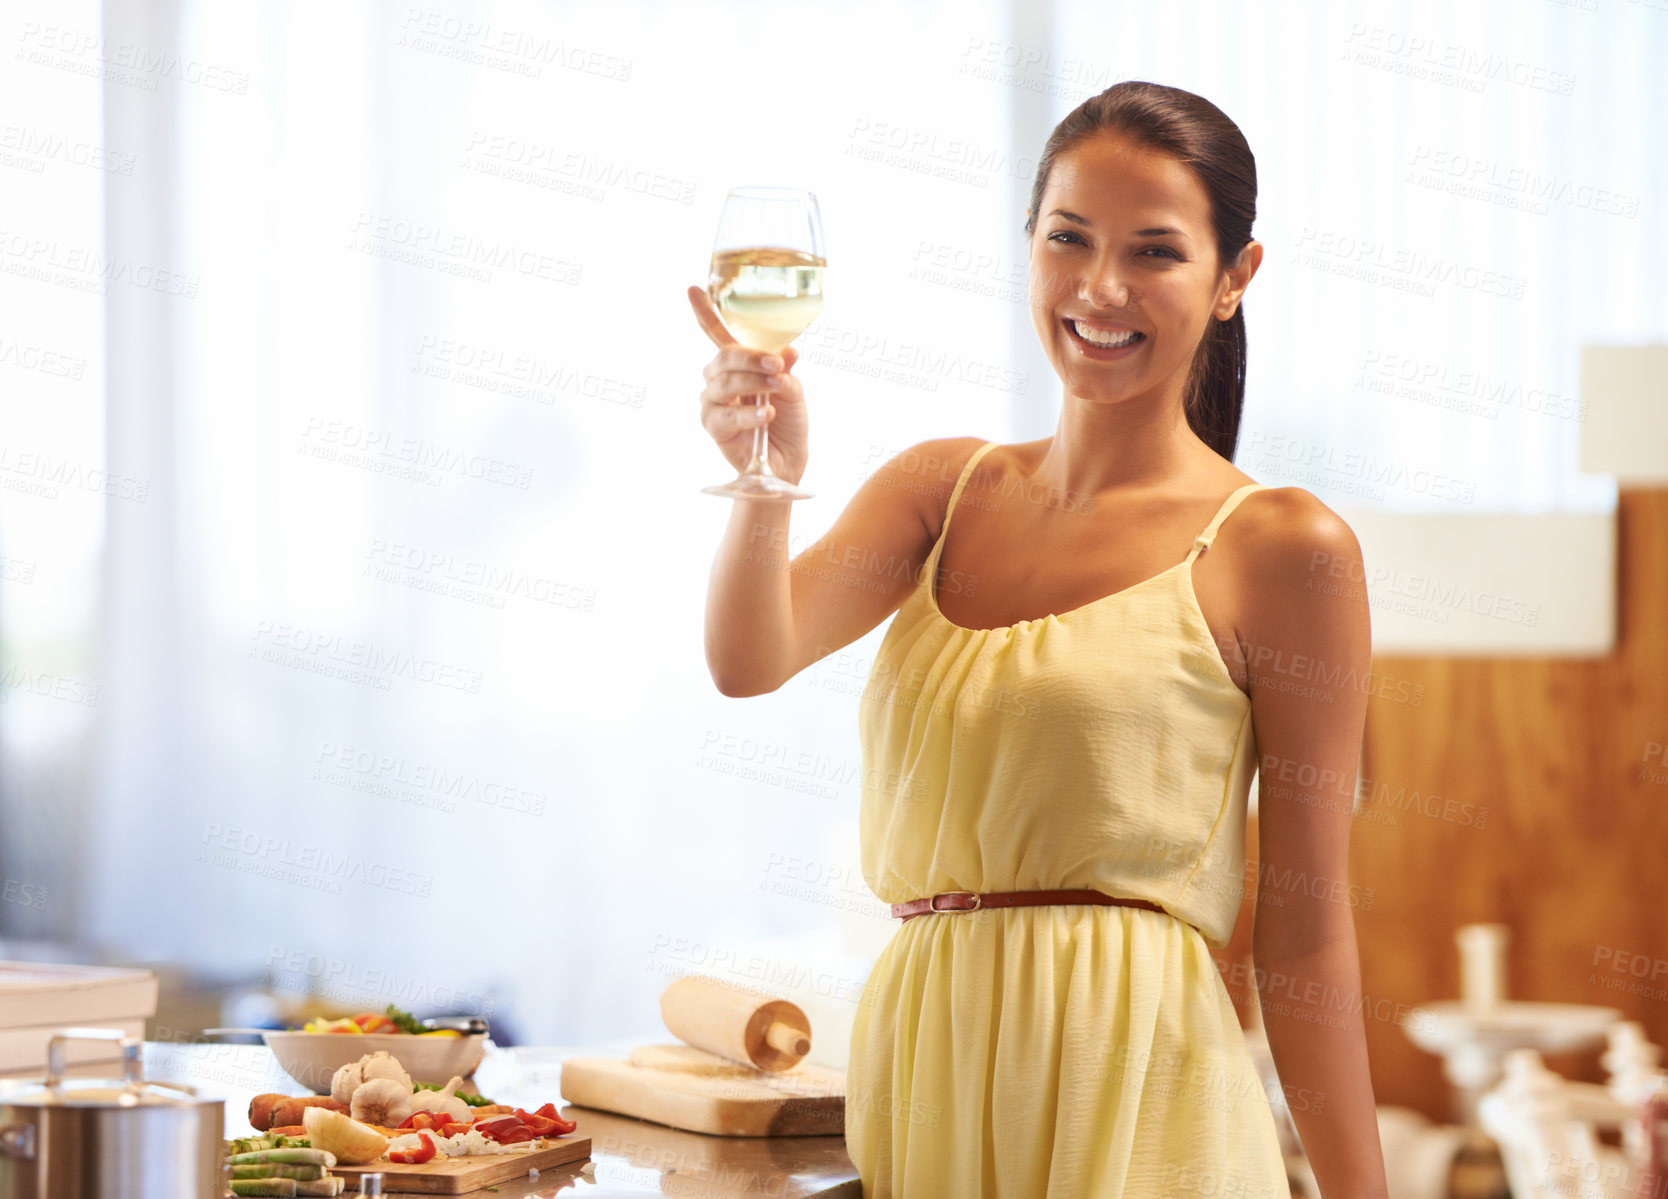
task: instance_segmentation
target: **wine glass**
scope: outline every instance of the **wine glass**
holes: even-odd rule
[[[708,293],[731,335],[745,347],[770,352],[781,352],[813,322],[823,306],[824,247],[818,204],[813,192],[785,187],[739,187],[731,190],[725,198],[710,264]],[[813,493],[775,476],[768,463],[768,427],[755,425],[751,459],[732,482],[701,488],[704,493],[740,499],[791,500],[810,498]],[[753,395],[754,406],[766,403],[765,395]]]

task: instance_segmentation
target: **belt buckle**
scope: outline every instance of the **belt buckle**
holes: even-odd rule
[[[979,893],[967,891],[939,893],[929,899],[929,909],[933,912],[960,911],[970,911],[980,909],[982,899]],[[973,901],[971,905],[966,905],[944,908],[938,906],[939,899],[953,896],[970,896]]]

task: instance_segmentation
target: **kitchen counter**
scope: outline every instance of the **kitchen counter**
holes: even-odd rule
[[[551,1199],[558,1195],[606,1199],[652,1196],[699,1196],[703,1199],[768,1196],[772,1199],[861,1199],[861,1188],[840,1136],[722,1137],[689,1132],[562,1102],[559,1088],[561,1060],[572,1057],[627,1056],[631,1044],[503,1049],[491,1048],[473,1077],[479,1092],[497,1101],[531,1108],[554,1100],[564,1118],[578,1121],[577,1135],[592,1139],[591,1159],[540,1172],[538,1179],[501,1183],[495,1199]],[[265,1046],[151,1040],[143,1048],[147,1079],[185,1084],[226,1101],[226,1137],[250,1135],[247,1112],[250,1098],[262,1092],[306,1093],[282,1071]]]

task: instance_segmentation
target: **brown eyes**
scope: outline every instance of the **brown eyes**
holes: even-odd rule
[[[1168,246],[1156,245],[1144,248],[1140,253],[1145,254],[1155,251],[1155,256],[1166,257],[1179,261],[1184,261],[1183,257]],[[1047,240],[1068,239],[1075,244],[1086,244],[1078,234],[1068,230],[1059,230],[1048,235]]]

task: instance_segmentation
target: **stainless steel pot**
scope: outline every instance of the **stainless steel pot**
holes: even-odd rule
[[[192,1088],[143,1081],[139,1039],[117,1030],[71,1028],[50,1037],[45,1082],[13,1081],[0,1085],[0,1196],[16,1199],[217,1199],[225,1193],[224,1103],[199,1097]],[[74,1039],[118,1042],[123,1056],[123,1079],[65,1078],[65,1045]]]

